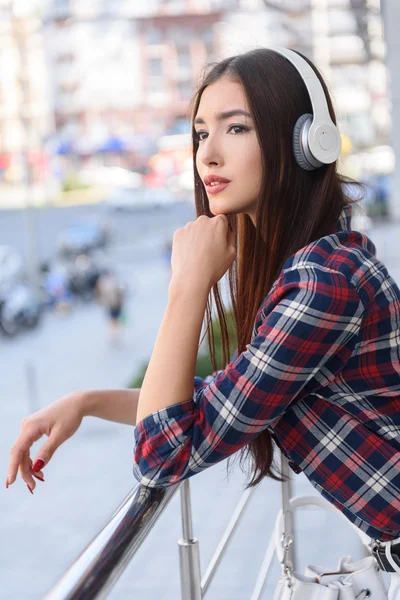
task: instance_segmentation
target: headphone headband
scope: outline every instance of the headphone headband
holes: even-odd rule
[[[309,170],[321,166],[317,163],[328,164],[335,162],[339,156],[341,151],[341,140],[339,132],[336,126],[330,116],[326,96],[320,81],[311,66],[297,53],[287,48],[279,46],[269,48],[269,49],[285,57],[295,67],[302,78],[307,88],[311,103],[313,112],[311,125],[303,122],[304,127],[303,131],[298,132],[298,136],[301,143],[308,140],[308,148],[302,147],[299,151],[304,153],[306,157],[306,161],[311,164]],[[314,161],[310,160],[309,151]],[[300,164],[304,168],[306,168],[304,164]],[[316,159],[317,164],[314,163]]]

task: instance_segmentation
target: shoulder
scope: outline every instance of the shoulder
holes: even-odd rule
[[[342,232],[323,237],[303,247],[285,261],[281,271],[259,309],[256,319],[256,327],[281,301],[289,308],[300,306],[302,311],[313,309],[329,312],[341,310],[359,315],[363,313],[368,299],[363,291],[359,275],[361,265],[372,256],[361,237],[366,237],[356,232]]]
[[[344,285],[354,288],[360,296],[365,304],[371,299],[370,295],[375,293],[382,277],[389,277],[385,267],[376,256],[375,246],[368,237],[357,231],[341,231],[323,237],[300,249],[285,262],[280,276],[281,282],[291,277],[296,273],[306,279],[324,279],[324,274],[337,274]]]
[[[361,264],[370,259],[376,259],[375,254],[375,248],[371,241],[364,235],[355,231],[347,231],[328,235],[318,239],[300,249],[287,260],[283,267],[283,271],[295,268],[301,268],[304,266],[312,266],[339,272],[351,279]]]

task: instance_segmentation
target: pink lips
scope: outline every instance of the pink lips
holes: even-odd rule
[[[229,186],[229,182],[227,183],[222,183],[215,185],[208,185],[206,186],[207,190],[207,192],[211,194],[215,194],[221,191],[227,187],[228,184]]]
[[[208,193],[213,194],[217,193],[223,190],[230,182],[230,180],[216,175],[208,175],[204,178],[204,182]],[[212,183],[216,183],[215,185],[211,185]]]

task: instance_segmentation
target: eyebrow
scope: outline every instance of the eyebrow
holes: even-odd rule
[[[241,115],[246,116],[250,118],[252,118],[251,114],[244,110],[240,109],[234,109],[229,111],[220,113],[216,116],[217,121],[221,121],[233,117],[231,116]],[[194,121],[194,125],[199,124],[205,124],[205,122],[201,117],[197,117]]]

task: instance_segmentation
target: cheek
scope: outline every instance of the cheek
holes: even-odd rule
[[[259,190],[262,179],[262,167],[260,153],[257,147],[250,149],[247,147],[243,153],[241,159],[239,159],[238,167],[241,174],[240,180],[241,186],[246,188],[251,195]]]
[[[258,192],[260,188],[262,180],[262,165],[260,151],[258,147],[254,149],[249,158],[248,167],[248,172],[251,176],[253,183],[253,188]]]

